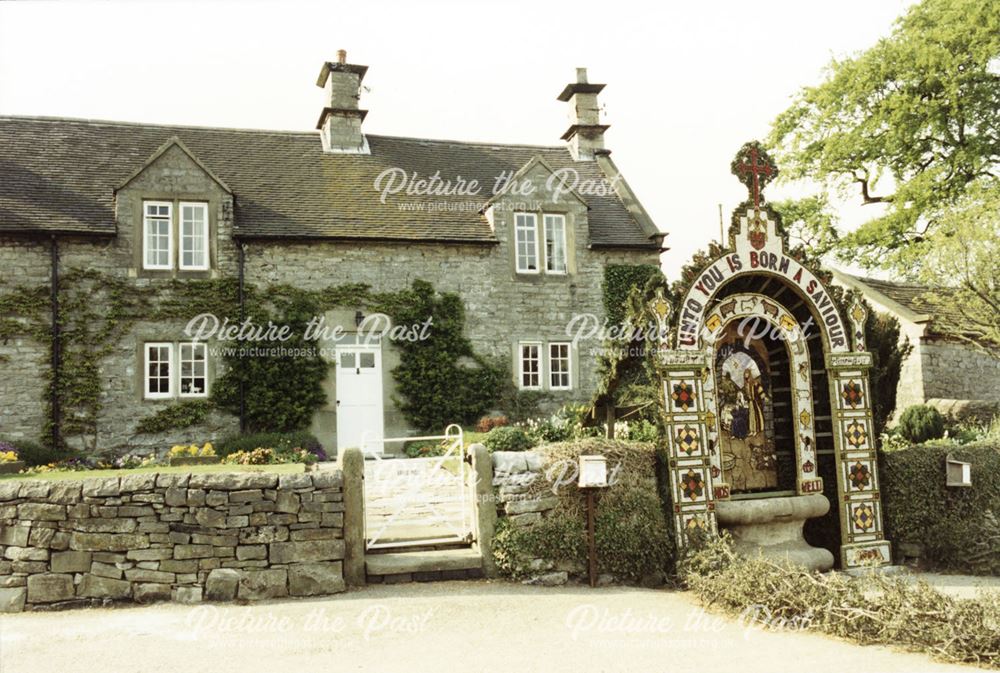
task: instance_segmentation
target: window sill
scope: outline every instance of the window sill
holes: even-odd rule
[[[137,269],[132,269],[132,275],[136,278],[161,279],[191,279],[204,280],[213,278],[215,269],[195,270],[163,269],[151,269],[139,268]]]

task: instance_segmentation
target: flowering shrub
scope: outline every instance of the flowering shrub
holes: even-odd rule
[[[492,416],[493,415],[480,418],[476,425],[476,431],[482,433],[486,433],[496,427],[501,427],[509,425],[509,420],[507,416],[502,415]]]
[[[248,451],[244,450],[231,453],[222,460],[223,464],[256,465],[294,463],[312,464],[317,461],[317,457],[313,452],[300,448],[295,448],[288,451],[277,451],[273,448],[259,447]]]
[[[175,445],[170,449],[168,454],[170,458],[191,456],[192,457],[207,457],[216,455],[214,448],[211,442],[206,442],[200,449],[196,444],[186,445]]]
[[[0,462],[5,463],[14,462],[18,460],[18,456],[16,452],[17,451],[5,449],[1,443],[0,445]]]
[[[223,458],[222,463],[227,464],[250,465],[259,465],[270,464],[278,462],[276,452],[270,448],[261,447],[248,451],[243,450],[234,452]]]
[[[592,437],[604,437],[606,433],[606,424],[585,427],[583,423],[590,408],[584,405],[566,405],[550,416],[545,418],[531,419],[516,425],[525,431],[531,438],[540,443],[549,443],[567,441]],[[622,440],[654,442],[658,439],[659,432],[655,423],[641,419],[621,420],[615,422],[615,437]]]
[[[536,443],[523,428],[515,426],[508,427],[496,427],[487,434],[483,441],[483,443],[490,452],[501,451],[524,451],[532,448]]]

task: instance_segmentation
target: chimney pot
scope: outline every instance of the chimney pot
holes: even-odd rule
[[[338,63],[342,64],[346,64],[347,60],[347,54],[346,50],[342,49],[337,51],[337,55]]]

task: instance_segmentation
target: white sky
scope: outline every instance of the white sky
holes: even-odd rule
[[[337,48],[348,49],[349,62],[370,65],[361,106],[370,110],[364,129],[375,134],[555,145],[566,128],[566,105],[554,99],[580,66],[587,66],[591,81],[608,83],[601,97],[608,124],[607,147],[659,227],[669,233],[665,270],[672,279],[694,251],[718,236],[718,204],[722,202],[725,218],[746,193],[729,171],[729,163],[743,141],[766,136],[770,122],[801,86],[817,83],[831,58],[862,50],[890,32],[893,20],[911,3],[905,0],[844,0],[823,4],[798,0],[686,2],[445,2],[340,2],[0,2],[0,114],[44,115],[166,123],[300,130],[312,130],[324,102],[315,80],[323,60],[334,60]],[[850,203],[840,212],[845,226],[852,226],[873,214]],[[771,188],[772,201],[792,192]]]

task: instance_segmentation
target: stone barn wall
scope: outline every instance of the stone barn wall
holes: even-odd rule
[[[12,480],[0,481],[0,611],[9,612],[102,604],[113,601],[144,603],[169,600],[183,602],[250,600],[331,594],[343,591],[344,521],[341,471],[325,471],[308,474],[280,474],[263,472],[195,474],[137,474],[120,477],[52,481]]]
[[[923,375],[925,399],[985,400],[1000,401],[1000,359],[988,355],[964,344],[946,340],[925,340],[918,346]]]

